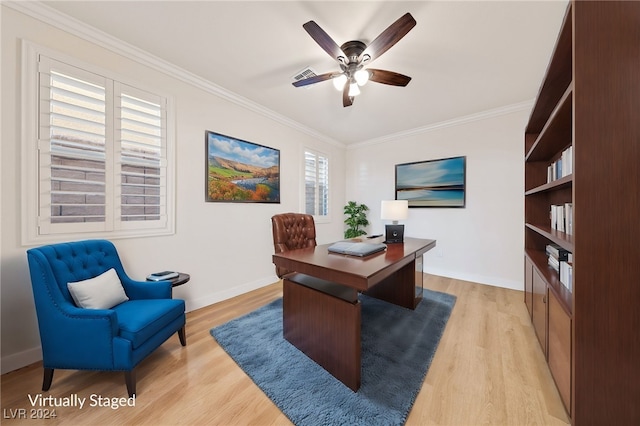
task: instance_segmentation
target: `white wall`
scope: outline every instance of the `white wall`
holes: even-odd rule
[[[191,273],[191,282],[175,289],[174,296],[186,300],[188,310],[193,310],[277,281],[271,259],[273,251],[270,217],[280,212],[301,210],[302,149],[309,147],[328,154],[331,159],[333,217],[330,222],[317,225],[318,243],[324,243],[341,238],[343,230],[341,207],[344,203],[344,150],[342,146],[285,125],[286,121],[271,118],[169,75],[23,14],[3,5],[1,18],[2,52],[1,62],[2,116],[0,156],[1,186],[0,250],[2,374],[41,359],[40,344],[25,252],[29,247],[21,245],[20,158],[21,147],[20,118],[20,40],[25,39],[135,80],[159,87],[175,97],[177,125],[176,138],[177,149],[176,234],[171,236],[114,240],[129,275],[140,280],[153,271],[171,269]],[[211,130],[268,146],[281,150],[281,204],[244,204],[208,203],[204,202],[205,163],[204,130]]]
[[[405,222],[405,236],[436,239],[438,246],[425,255],[425,270],[429,273],[519,290],[523,288],[523,184],[523,129],[529,114],[530,105],[526,104],[467,117],[402,136],[366,143],[347,150],[347,198],[370,206],[370,234],[384,233],[384,222],[380,220],[380,200],[394,198],[395,164],[466,155],[466,208],[409,208],[409,218]]]

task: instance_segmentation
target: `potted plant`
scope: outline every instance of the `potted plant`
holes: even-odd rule
[[[348,226],[344,234],[345,238],[354,238],[368,233],[360,228],[367,226],[369,223],[366,216],[366,212],[370,209],[364,204],[358,204],[353,201],[349,201],[344,207],[344,214],[348,216],[343,222]]]

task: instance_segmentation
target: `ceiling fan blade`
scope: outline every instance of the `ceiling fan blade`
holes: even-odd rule
[[[333,59],[338,60],[339,57],[347,58],[344,53],[339,46],[318,24],[313,21],[309,21],[303,25],[303,27],[322,49],[326,51]]]
[[[360,56],[361,61],[367,54],[370,58],[369,61],[372,61],[384,53],[406,35],[417,23],[410,13],[406,13],[386,29],[370,43]]]
[[[354,97],[349,96],[349,85],[348,83],[344,85],[343,93],[343,97],[342,95],[343,101],[343,107],[347,107],[352,105],[353,103]]]
[[[326,73],[318,75],[304,79],[296,81],[291,84],[296,87],[300,87],[320,82],[328,80],[335,76],[340,75],[340,73],[333,73],[329,72],[331,73]]]
[[[391,71],[375,69],[367,69],[370,73],[369,80],[379,83],[396,86],[405,86],[411,81],[411,77]]]

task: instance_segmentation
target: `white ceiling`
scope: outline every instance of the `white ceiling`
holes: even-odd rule
[[[380,1],[73,1],[46,1],[47,5],[175,65],[332,139],[347,145],[414,130],[445,121],[532,100],[536,95],[554,45],[568,2],[564,1]],[[399,72],[413,78],[407,87],[395,87],[369,82],[350,108],[343,108],[340,94],[329,81],[301,88],[291,86],[293,76],[308,66],[320,73],[338,70],[338,65],[314,41],[301,26],[310,19],[316,21],[338,44],[355,39],[368,43],[406,12],[410,12],[418,24],[391,49],[372,63],[372,67]]]

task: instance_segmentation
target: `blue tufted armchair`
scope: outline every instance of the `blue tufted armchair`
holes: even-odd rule
[[[114,245],[107,240],[87,240],[76,242],[55,244],[27,250],[27,254],[42,346],[44,374],[43,391],[49,390],[52,382],[54,369],[76,369],[124,371],[127,389],[130,397],[136,393],[135,367],[177,331],[182,346],[186,346],[185,325],[185,304],[183,300],[172,299],[170,281],[140,282],[130,279],[125,272]],[[68,283],[75,283],[94,278],[106,272],[114,275],[121,283],[120,291],[127,300],[112,307],[87,309],[78,306],[68,287]],[[113,274],[112,267],[117,275]]]

